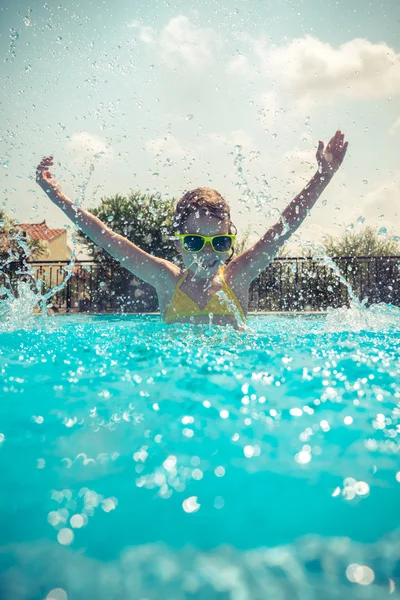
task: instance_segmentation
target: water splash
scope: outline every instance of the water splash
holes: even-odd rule
[[[11,61],[9,62],[11,62],[15,60],[16,56],[16,42],[18,41],[19,37],[19,32],[11,27],[10,32],[10,38],[11,40],[9,46],[9,53],[10,57],[5,57],[5,62]]]
[[[358,300],[357,303],[351,301],[349,307],[344,306],[336,309],[329,308],[327,314],[325,325],[326,332],[331,332],[352,331],[356,332],[363,331],[373,331],[380,332],[390,330],[400,330],[400,308],[395,306],[382,303],[372,305],[369,307],[364,306]]]
[[[241,314],[236,304],[233,299],[229,297],[227,293],[222,289],[215,294],[234,316],[236,320],[236,323],[239,329],[245,329],[246,323]]]
[[[362,305],[359,299],[355,294],[350,283],[346,279],[342,274],[339,267],[331,257],[327,254],[324,246],[311,243],[301,242],[302,250],[303,248],[304,255],[306,255],[307,250],[311,250],[313,254],[313,258],[317,259],[330,269],[333,273],[346,288],[348,292],[348,295],[353,306],[359,307],[360,309]]]
[[[41,322],[47,327],[51,324],[48,318],[48,310],[53,305],[48,301],[66,287],[73,274],[76,261],[78,240],[78,228],[74,224],[72,236],[72,252],[70,262],[64,268],[66,274],[62,282],[44,293],[43,292],[45,282],[40,280],[34,281],[34,272],[28,261],[33,252],[23,234],[18,228],[18,222],[9,242],[8,258],[0,264],[0,275],[8,282],[8,286],[0,286],[0,331],[12,331],[20,329],[29,329],[38,324],[37,315],[41,315],[46,320]],[[87,175],[82,184],[78,186],[81,192],[74,204],[76,212],[85,199],[86,190],[95,169],[94,163],[90,163]],[[22,251],[24,258],[24,265],[15,271],[16,283],[12,284],[11,280],[6,270],[8,265],[15,261],[20,262],[20,258],[11,248],[14,243],[18,251]],[[7,219],[0,221],[0,227],[8,228]],[[23,282],[27,277],[30,281],[29,283]]]
[[[32,289],[32,285],[26,282],[19,282],[17,285],[17,294],[15,297],[10,290],[6,290],[6,300],[0,303],[0,332],[9,332],[21,329],[28,330],[37,327],[37,317],[34,313],[34,309],[37,307],[39,300],[36,290]]]

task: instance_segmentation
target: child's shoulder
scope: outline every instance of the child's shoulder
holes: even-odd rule
[[[177,265],[169,261],[162,259],[162,268],[158,279],[155,285],[158,293],[164,291],[168,292],[168,288],[172,288],[174,289],[178,282],[183,276],[185,272]]]

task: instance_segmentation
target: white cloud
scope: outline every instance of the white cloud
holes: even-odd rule
[[[392,125],[389,130],[389,134],[391,135],[394,135],[398,128],[399,130],[400,126],[400,117],[397,118],[397,119]]]
[[[264,126],[268,128],[276,124],[285,117],[286,111],[283,106],[284,100],[282,96],[280,96],[276,90],[271,90],[261,94],[256,98],[256,102],[258,109],[258,119]]]
[[[297,147],[284,153],[282,157],[282,170],[287,177],[291,180],[295,187],[301,189],[304,184],[308,182],[317,169],[316,152],[314,149],[310,149],[304,150]]]
[[[356,193],[354,186],[347,185],[345,172],[340,170],[324,192],[322,197],[311,211],[311,215],[301,227],[300,232],[302,239],[321,240],[324,234],[336,235],[340,236],[350,224],[360,227],[359,218],[364,217],[364,226],[371,226],[377,230],[385,226],[389,234],[399,234],[400,220],[400,171],[395,174],[393,178],[382,182],[373,190],[360,197],[360,193]]]
[[[208,134],[206,137],[212,143],[217,146],[222,146],[222,145],[234,148],[234,146],[239,145],[246,148],[254,147],[254,143],[250,135],[245,131],[241,129],[233,130],[225,134],[213,132]]]
[[[220,46],[220,41],[217,35],[212,29],[196,27],[185,15],[179,15],[172,18],[160,32],[156,32],[153,28],[146,26],[142,26],[139,22],[135,21],[127,26],[139,29],[139,39],[146,44],[151,44],[155,46],[157,56],[165,64],[171,68],[183,65],[187,67],[196,69],[201,68],[208,64],[212,61],[214,50]]]
[[[249,69],[249,65],[248,60],[244,55],[240,54],[229,60],[227,67],[227,72],[231,74],[247,74]]]
[[[156,38],[157,34],[156,30],[149,26],[142,26],[139,21],[135,20],[128,24],[128,27],[140,30],[139,31],[139,38],[142,42],[146,44],[150,44],[155,43]]]
[[[399,233],[400,217],[400,170],[391,178],[383,182],[375,189],[365,195],[361,205],[362,215],[368,219],[368,223],[373,222],[379,223],[386,226],[390,230],[397,226],[397,234]]]
[[[109,159],[114,157],[114,152],[108,143],[97,136],[85,131],[81,132],[77,132],[72,134],[69,141],[66,146],[67,149],[72,156],[72,161],[81,161],[85,159],[98,160],[105,159],[105,158]]]
[[[261,40],[254,42],[254,51],[261,61],[264,74],[277,79],[300,95],[324,95],[329,101],[329,94],[357,98],[377,98],[400,93],[400,55],[384,42],[374,44],[365,39],[356,38],[335,48],[329,44],[311,36],[302,38],[296,38],[284,46],[274,46],[266,44]]]
[[[161,156],[165,159],[170,158],[181,158],[187,154],[187,151],[178,139],[172,135],[166,135],[168,136],[148,140],[146,144],[146,150],[152,154],[156,156]]]

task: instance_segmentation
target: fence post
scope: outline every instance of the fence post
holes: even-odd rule
[[[71,279],[70,277],[67,281],[66,286],[66,312],[69,313],[71,308]]]

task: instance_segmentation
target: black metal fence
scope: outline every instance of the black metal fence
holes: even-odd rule
[[[251,285],[249,297],[249,311],[319,311],[331,307],[337,307],[349,304],[352,292],[360,301],[364,300],[368,304],[383,302],[400,306],[400,256],[384,257],[338,257],[329,265],[322,259],[296,258],[276,258],[270,265]],[[150,312],[157,311],[157,299],[154,288],[142,282],[120,267],[114,268],[104,264],[87,261],[76,261],[72,268],[71,277],[67,279],[70,267],[68,262],[57,262],[41,261],[30,263],[35,279],[42,281],[42,291],[47,291],[66,282],[64,286],[52,297],[51,301],[55,310],[69,312]],[[346,282],[351,286],[351,290],[346,286]]]
[[[323,259],[291,258],[275,259],[270,265],[251,285],[250,294],[249,309],[254,311],[267,310],[290,311],[318,311],[332,307],[336,308],[345,305],[349,305],[352,295],[367,305],[382,302],[400,306],[400,257],[392,256],[388,257],[338,257],[327,260],[328,264]]]

